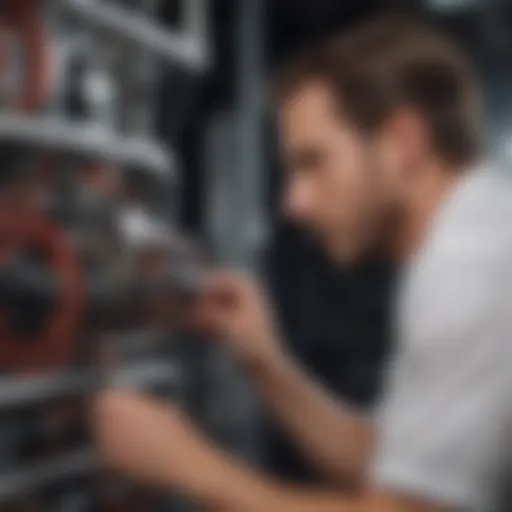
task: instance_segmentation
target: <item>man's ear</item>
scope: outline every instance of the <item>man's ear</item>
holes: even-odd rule
[[[409,107],[402,107],[393,112],[385,122],[385,128],[388,134],[388,139],[394,146],[398,154],[397,158],[401,158],[401,163],[400,168],[404,169],[404,172],[412,173],[421,168],[426,156],[432,152],[431,141],[427,122],[421,114]]]

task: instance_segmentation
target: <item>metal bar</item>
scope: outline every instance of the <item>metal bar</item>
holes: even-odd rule
[[[266,240],[268,225],[265,202],[266,188],[263,135],[263,104],[265,24],[265,14],[266,4],[265,0],[247,0],[238,4],[238,18],[236,40],[237,51],[235,55],[237,71],[237,85],[236,98],[238,141],[239,149],[237,175],[238,180],[236,192],[238,201],[237,216],[239,221],[238,230],[240,240],[236,242],[239,252],[239,264],[254,271],[258,271],[260,252]]]
[[[85,124],[71,123],[53,119],[37,119],[29,118],[15,114],[0,114],[0,140],[25,143],[71,153],[86,157],[96,158],[108,161],[121,166],[137,166],[162,177],[177,177],[177,159],[161,144],[153,140],[134,137],[120,137],[109,131],[100,130],[97,126],[92,127]]]
[[[196,40],[200,41],[204,48],[209,48],[208,41],[209,37],[208,28],[208,2],[205,0],[183,0],[182,5],[183,27],[186,32],[195,36]]]
[[[179,371],[177,366],[170,363],[156,360],[153,360],[148,362],[125,366],[111,373],[111,379],[107,379],[107,385],[118,388],[146,388],[156,386],[163,384],[169,384],[176,383],[179,379]]]
[[[0,502],[19,496],[25,496],[37,490],[59,482],[87,475],[93,473],[99,466],[94,454],[91,450],[83,449],[58,458],[54,460],[37,464],[0,475]]]
[[[166,28],[158,26],[154,21],[120,6],[111,5],[104,1],[100,2],[93,0],[67,0],[65,4],[91,23],[115,32],[124,37],[152,51],[173,64],[180,64],[194,72],[204,72],[208,65],[208,58],[206,52],[206,46],[195,35],[185,32],[171,31]]]
[[[26,378],[21,378],[6,376],[0,377],[0,410],[12,409],[36,404],[63,398],[77,396],[92,392],[105,384],[110,386],[143,389],[162,384],[172,384],[178,382],[180,376],[176,365],[156,359],[152,359],[144,362],[126,364],[122,367],[113,369],[109,375],[105,376],[100,371],[92,369],[38,377]]]
[[[235,3],[237,10],[235,40],[236,97],[234,119],[230,122],[228,118],[219,125],[218,140],[211,139],[214,159],[206,164],[211,166],[210,173],[206,173],[212,185],[208,190],[211,199],[208,220],[216,253],[220,256],[222,263],[257,272],[259,268],[259,253],[266,235],[267,223],[264,200],[265,182],[262,142],[262,86],[265,0],[244,0]],[[212,355],[210,363],[212,383],[205,387],[209,394],[208,402],[214,404],[209,410],[211,430],[233,451],[254,463],[259,464],[261,454],[260,411],[258,402],[245,376],[223,352],[219,351]]]
[[[246,0],[236,3],[237,15],[235,38],[236,44],[235,60],[236,74],[235,122],[237,150],[236,169],[232,177],[236,184],[232,189],[231,208],[236,218],[228,249],[235,265],[256,273],[259,271],[261,251],[265,240],[268,224],[265,213],[265,178],[263,156],[263,110],[262,93],[264,62],[265,0]],[[258,401],[247,379],[230,361],[219,360],[221,387],[220,392],[225,398],[220,397],[221,410],[225,417],[220,434],[233,450],[255,464],[261,463],[261,412]]]

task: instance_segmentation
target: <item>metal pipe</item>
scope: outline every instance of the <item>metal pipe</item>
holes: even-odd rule
[[[0,503],[9,499],[20,496],[26,496],[41,488],[49,486],[62,481],[69,480],[79,477],[88,475],[97,470],[99,466],[94,453],[90,450],[85,449],[74,452],[47,462],[40,463],[3,474],[0,478]]]
[[[259,272],[259,251],[264,241],[266,226],[264,198],[266,187],[263,157],[262,128],[261,89],[263,70],[264,0],[245,0],[236,2],[237,9],[235,41],[236,92],[234,118],[218,125],[223,144],[214,144],[212,148],[220,156],[209,177],[214,185],[209,191],[212,197],[209,216],[210,230],[214,238],[215,248],[223,263],[255,272]],[[210,409],[212,429],[231,449],[256,464],[260,462],[260,411],[257,400],[245,376],[223,352],[219,351],[212,355],[212,379],[214,384],[211,388],[209,402],[216,404]],[[227,162],[221,162],[225,156]]]
[[[121,137],[110,131],[104,131],[86,124],[71,123],[57,120],[49,120],[29,118],[14,114],[0,114],[0,140],[23,143],[71,153],[80,156],[97,158],[108,161],[121,166],[136,166],[144,169],[160,177],[176,177],[175,156],[161,144],[153,140],[134,137]]]
[[[206,59],[211,59],[212,55],[207,54],[211,47],[208,43],[210,35],[208,31],[208,2],[205,0],[186,0],[182,2],[183,16],[183,30],[194,36],[204,50]]]
[[[98,369],[77,370],[73,372],[36,377],[25,377],[21,378],[5,376],[0,378],[0,410],[6,410],[33,405],[59,399],[78,396],[93,392],[106,382],[110,386],[125,388],[149,388],[162,384],[171,384],[179,382],[180,376],[177,366],[157,358],[153,358],[142,362],[127,364],[121,367],[113,369],[109,375],[103,375]]]
[[[264,70],[264,20],[265,4],[264,0],[247,0],[238,4],[239,11],[236,38],[237,96],[236,101],[238,145],[238,163],[236,175],[237,182],[236,195],[238,202],[236,206],[236,217],[239,221],[238,232],[241,241],[238,245],[240,264],[253,270],[259,266],[258,257],[260,248],[264,242],[267,224],[265,214],[264,195],[266,191],[263,133],[262,90]]]
[[[120,6],[112,5],[105,1],[100,2],[92,0],[67,0],[66,5],[73,9],[78,15],[99,26],[115,32],[124,37],[152,51],[173,64],[180,64],[194,72],[204,72],[208,65],[208,61],[205,48],[202,41],[198,40],[195,35],[184,32],[173,31],[156,25],[155,21],[140,16],[140,14]]]

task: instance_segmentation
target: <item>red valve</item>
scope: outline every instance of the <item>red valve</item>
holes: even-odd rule
[[[46,218],[36,212],[13,210],[0,207],[0,265],[5,263],[18,251],[36,249],[46,257],[48,264],[59,278],[59,294],[57,303],[49,317],[45,322],[41,331],[34,339],[26,340],[15,332],[5,312],[0,312],[0,367],[16,373],[47,371],[55,370],[68,363],[73,355],[73,349],[83,314],[83,285],[80,265],[75,253],[68,243],[66,235]]]

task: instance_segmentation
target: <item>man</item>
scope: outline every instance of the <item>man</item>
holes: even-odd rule
[[[97,399],[94,422],[99,448],[108,465],[134,478],[160,488],[180,491],[207,508],[228,512],[382,512],[499,511],[499,499],[512,455],[508,443],[512,409],[510,364],[512,237],[508,224],[512,214],[512,194],[507,178],[480,163],[480,91],[463,56],[451,42],[427,27],[405,19],[381,18],[351,31],[304,56],[286,72],[279,84],[278,110],[283,152],[288,169],[284,210],[318,238],[334,259],[348,265],[375,251],[387,251],[405,264],[404,275],[396,306],[396,357],[390,367],[386,397],[375,414],[364,414],[331,400],[286,356],[267,301],[252,281],[235,276],[213,276],[200,302],[197,319],[203,327],[221,333],[290,437],[331,483],[333,491],[294,489],[253,472],[215,447],[177,411],[133,395],[111,392]]]

